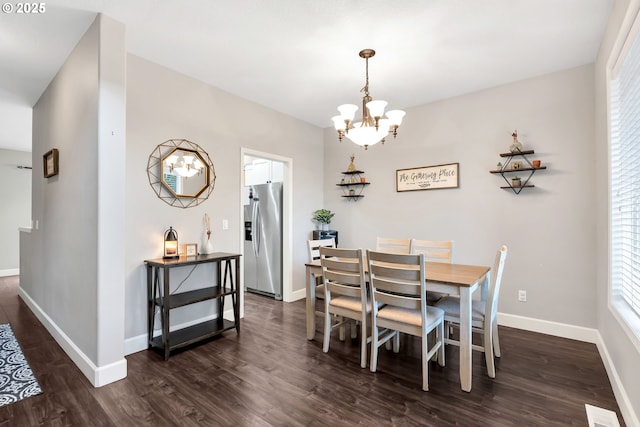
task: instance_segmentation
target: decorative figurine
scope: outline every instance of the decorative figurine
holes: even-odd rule
[[[352,156],[350,158],[351,162],[348,167],[347,170],[348,172],[352,172],[356,171],[356,167],[354,163],[354,161],[355,157],[353,153]]]
[[[518,141],[517,134],[517,130],[516,130],[512,133],[513,141],[510,147],[510,152],[514,153],[521,152],[523,147],[521,143]]]

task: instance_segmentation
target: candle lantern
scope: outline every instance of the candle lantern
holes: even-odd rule
[[[164,254],[163,258],[168,259],[179,258],[178,251],[178,232],[171,227],[165,231],[164,236]]]

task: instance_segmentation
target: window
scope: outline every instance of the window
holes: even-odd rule
[[[611,183],[611,287],[612,297],[621,301],[628,306],[628,312],[635,317],[636,323],[640,317],[640,119],[640,37],[637,33],[630,37],[626,44],[629,48],[624,50],[614,69],[614,78],[611,82],[610,93]]]

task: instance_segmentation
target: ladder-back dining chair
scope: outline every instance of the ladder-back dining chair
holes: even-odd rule
[[[424,254],[425,258],[425,261],[449,263],[453,263],[453,257],[454,241],[437,241],[429,240],[411,239],[410,252],[412,254]],[[432,305],[449,294],[437,292],[429,292],[427,304]]]
[[[488,377],[495,378],[495,364],[494,357],[501,357],[499,342],[497,319],[497,311],[500,287],[507,253],[507,247],[503,245],[497,253],[490,275],[490,282],[487,300],[472,300],[472,332],[482,334],[482,345],[472,345],[472,349],[486,353],[485,354]],[[449,326],[460,327],[460,302],[459,297],[448,296],[441,299],[435,306],[445,311],[445,323]],[[450,338],[450,327],[446,327],[445,344],[459,345],[459,341]]]
[[[322,272],[325,288],[325,319],[323,345],[323,351],[328,353],[332,329],[343,326],[348,322],[356,321],[360,323],[361,345],[361,367],[365,369],[367,362],[367,348],[370,338],[367,334],[367,319],[371,313],[371,304],[368,296],[363,256],[361,249],[342,249],[326,247],[320,247]]]
[[[429,240],[411,239],[410,250],[411,254],[425,254],[425,261],[437,262],[452,263],[453,259],[454,241],[439,241]]]
[[[444,311],[426,304],[427,297],[424,255],[394,254],[372,251],[367,251],[372,310],[371,318],[372,328],[372,343],[370,369],[373,373],[377,370],[378,348],[396,337],[399,332],[421,337],[422,361],[422,389],[428,391],[428,361],[436,355],[440,367],[445,365],[444,342]],[[428,335],[435,330],[435,343],[429,348]]]
[[[336,247],[335,240],[333,237],[326,239],[308,240],[308,262],[312,262],[316,260],[320,260],[320,247]],[[322,272],[318,273],[313,273],[314,283],[310,284],[310,286],[315,286],[315,294],[317,299],[324,300],[325,288],[322,277]],[[324,316],[324,309],[322,310],[315,310],[315,314],[319,316]],[[344,333],[342,330],[341,335],[341,339],[344,339]]]
[[[328,239],[308,240],[308,261],[312,262],[320,259],[320,247],[331,247],[335,248],[336,246],[334,238],[333,237]],[[316,281],[316,294],[317,298],[324,299],[324,287],[322,283],[322,273],[314,273],[314,277]]]
[[[377,237],[376,246],[376,251],[391,253],[404,254],[409,254],[410,250],[411,240],[409,239],[388,238],[382,237]]]

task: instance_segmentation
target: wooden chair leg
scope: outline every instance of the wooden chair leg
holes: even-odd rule
[[[422,389],[427,392],[429,388],[428,385],[428,364],[429,360],[428,349],[428,341],[427,336],[423,336],[421,340],[422,351],[422,355],[421,359],[422,363]]]
[[[489,378],[495,378],[495,367],[493,347],[492,333],[492,329],[491,325],[486,325],[483,335],[483,343],[485,355],[487,370]]]
[[[395,353],[399,353],[400,343],[400,332],[398,331],[396,331],[393,340],[393,352]]]
[[[323,348],[323,352],[327,353],[329,349],[329,345],[331,332],[331,320],[332,316],[329,312],[329,303],[328,299],[325,299],[325,322],[324,329]]]
[[[371,351],[370,372],[376,372],[377,366],[378,351],[379,347],[378,338],[379,337],[378,332],[378,328],[372,325],[371,347]]]
[[[436,337],[437,337],[437,342],[439,342],[440,346],[437,357],[439,366],[444,367],[445,365],[445,351],[444,336],[445,332],[444,321],[438,326]]]
[[[361,332],[360,330],[361,336],[361,368],[366,368],[367,362],[367,341],[366,320],[362,320],[361,323]],[[354,324],[355,326],[355,321]]]
[[[352,321],[351,324],[351,338],[354,339],[357,337],[358,322],[356,321]]]
[[[499,342],[498,328],[497,321],[495,321],[493,327],[493,338],[492,336],[493,342],[493,347],[495,355],[495,357],[501,357],[500,347]]]

